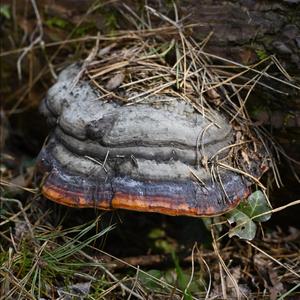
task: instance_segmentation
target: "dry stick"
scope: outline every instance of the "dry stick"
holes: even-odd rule
[[[152,29],[151,28],[150,24],[148,24],[141,19],[131,8],[124,3],[123,2],[123,6],[133,15],[133,17],[137,20],[148,29]],[[124,14],[125,16],[128,14]],[[136,27],[138,27],[137,25]]]
[[[21,97],[20,98],[11,109],[9,113],[9,115],[13,114],[14,112],[22,102],[28,94],[30,91],[30,89],[29,88],[25,88],[25,90]],[[95,9],[93,6],[92,8],[88,10],[85,14],[80,20],[73,30],[72,30],[68,36],[71,37],[74,32],[81,24],[88,14],[89,14]],[[31,88],[37,83],[39,79],[43,76],[47,69],[47,66],[44,66],[40,72],[35,78],[32,82],[32,86]],[[57,55],[66,41],[64,41],[49,59],[48,64],[51,63],[52,63],[53,60]],[[34,3],[34,0],[30,0],[33,1]]]
[[[27,226],[30,234],[31,238],[34,239],[34,236],[31,224],[25,212],[25,208],[23,206],[21,201],[16,199],[10,198],[0,197],[1,201],[12,202],[16,202],[19,207],[19,208],[22,213]]]
[[[300,200],[296,200],[294,201],[289,203],[283,206],[281,206],[277,208],[272,209],[268,211],[252,217],[251,220],[255,220],[254,219],[262,216],[267,215],[271,213],[275,213],[285,209],[291,206],[300,205]]]
[[[216,165],[216,167],[217,171],[216,171],[218,183],[220,184],[222,189],[225,196],[225,199],[223,196],[222,199],[223,200],[225,204],[226,203],[226,199],[230,204],[230,200],[231,200],[223,183],[222,177],[221,176],[221,172],[219,170],[219,165]]]
[[[261,133],[265,136],[266,136],[269,141],[274,145],[273,147],[275,151],[277,158],[278,162],[280,159],[280,154],[286,159],[288,163],[290,168],[292,171],[294,176],[299,183],[300,183],[300,179],[298,175],[295,170],[294,166],[290,163],[292,162],[295,164],[300,165],[300,161],[298,161],[287,155],[285,151],[280,144],[273,139],[269,134],[264,128],[260,128],[259,134],[260,133]],[[276,164],[274,164],[274,166],[276,169],[277,174],[281,184],[282,184],[280,176],[279,171]],[[261,140],[263,143],[264,145],[264,141],[262,138]],[[271,162],[274,163],[274,161]]]
[[[204,145],[204,141],[203,143],[204,136],[206,132],[211,126],[215,125],[214,123],[210,123],[198,134],[196,142],[196,159],[198,166],[200,163],[200,159],[199,154],[203,155],[202,156],[202,160],[206,160],[204,165],[205,169],[208,169],[207,162],[208,162],[207,159],[208,158],[206,154],[205,155]],[[200,153],[199,146],[199,140],[201,144],[201,151]]]
[[[32,88],[33,71],[33,51],[32,49],[28,51],[28,65],[29,63],[28,70],[28,86],[31,92]],[[31,93],[30,91],[28,95],[29,99],[30,99],[32,94]],[[21,72],[21,69],[20,70]]]
[[[6,224],[7,223],[14,221],[20,214],[24,214],[30,207],[32,203],[30,203],[24,207],[23,210],[21,210],[18,212],[14,214],[10,217],[6,219],[0,223],[0,227]],[[4,201],[5,199],[1,197],[0,196],[1,201]]]
[[[269,147],[267,146],[265,141],[263,137],[260,135],[265,135],[265,136],[269,142],[270,141],[273,146],[273,150],[274,148],[276,155],[277,153],[277,158],[279,161],[279,156],[277,148],[278,147],[270,137],[268,134],[263,132],[263,131],[256,127],[254,127],[254,130],[259,138],[265,149],[268,155],[271,159],[270,160],[271,167],[274,177],[277,187],[279,188],[283,185],[280,174],[274,157],[271,155]]]
[[[254,82],[251,86],[246,95],[244,101],[241,103],[239,108],[236,113],[230,121],[231,124],[237,117],[244,108],[247,101],[252,91],[256,85],[262,77],[267,71],[271,65],[270,63],[262,72],[260,75],[258,75],[254,76],[253,80]]]
[[[97,55],[99,48],[99,34],[98,32],[97,39],[95,45],[91,50],[88,56],[83,62],[80,68],[80,69],[72,81],[70,88],[70,91],[72,91],[82,76],[87,70],[90,63],[94,60]]]
[[[264,251],[249,241],[246,241],[246,243],[247,243],[254,248],[269,258],[273,261],[287,270],[291,273],[295,275],[296,277],[300,278],[300,275],[294,271],[294,270],[287,266],[282,263]]]
[[[183,77],[182,81],[180,85],[181,87],[183,84],[183,93],[185,93],[186,88],[187,72],[188,74],[187,69],[186,52],[186,50],[183,36],[181,30],[179,33],[181,40],[182,47],[183,51]]]
[[[196,172],[196,170],[194,170],[190,167],[188,167],[191,173],[201,184],[202,185],[205,187],[206,185],[204,181],[200,178]]]
[[[221,127],[216,123],[214,123],[214,119],[212,114],[208,113],[210,112],[208,108],[206,109],[203,104],[199,105],[196,100],[191,99],[186,95],[182,93],[179,93],[173,90],[172,93],[179,97],[183,99],[188,103],[189,103],[193,106],[195,110],[202,114],[206,119],[213,123],[219,128]],[[197,69],[197,70],[189,74],[187,77],[190,77],[198,73],[201,69]]]
[[[38,192],[38,188],[32,189],[34,188],[27,188],[22,186],[5,180],[1,178],[0,179],[0,185],[10,187],[15,187],[31,193],[36,194]]]
[[[267,84],[261,83],[263,82],[258,82],[257,84],[275,92],[280,94],[287,95],[289,95],[286,93],[281,91],[274,88]],[[260,75],[261,73],[262,72],[253,68],[256,67],[262,63],[263,62],[269,59],[270,58],[265,58],[264,60],[260,61],[256,64],[251,66],[252,67],[248,67],[250,72],[252,70]],[[226,72],[222,70],[216,70],[217,73],[225,74],[227,78],[231,73]],[[247,79],[247,77],[241,76],[239,77],[242,79]],[[221,57],[219,57],[219,60],[223,60],[223,58]],[[197,54],[199,55],[202,53],[201,51]],[[221,67],[223,68],[223,66],[218,66]],[[235,68],[239,68],[241,67],[237,67]],[[225,61],[227,60],[225,59],[224,59]],[[246,67],[245,65],[244,68]]]
[[[148,6],[149,5],[145,5],[146,10],[153,14],[154,15],[160,18],[161,19],[166,21],[172,25],[177,29],[179,29],[179,27],[177,23],[171,19],[159,12],[153,8]]]
[[[39,33],[38,37],[35,38],[30,44],[30,45],[25,48],[23,52],[19,57],[17,61],[17,65],[18,77],[20,81],[22,79],[22,75],[21,64],[23,59],[29,51],[31,51],[34,45],[40,42],[42,42],[43,32],[42,22],[41,19],[35,0],[31,0],[31,4],[32,4],[37,21],[37,26]],[[35,31],[33,31],[32,36],[35,34]]]
[[[114,70],[116,70],[125,67],[129,65],[129,61],[127,59],[126,61],[118,62],[114,64],[112,64],[108,67],[106,66],[103,68],[99,70],[97,70],[98,72],[96,74],[90,75],[91,79],[94,79],[100,76],[110,72]],[[96,70],[95,70],[91,71],[89,72],[92,73],[96,72]]]
[[[158,78],[166,78],[166,77],[171,75],[169,74],[158,74],[160,75],[156,75],[144,78],[131,82],[124,84],[123,84],[118,88],[123,88],[140,83],[150,80]]]
[[[11,226],[9,229],[10,237],[11,242],[14,250],[16,254],[17,252],[18,254],[18,251],[14,236],[12,230]]]
[[[204,90],[205,84],[209,84],[207,77],[207,70],[205,67],[204,70],[201,80],[202,78],[201,85],[200,83],[201,87],[201,88],[198,92],[200,95],[200,102],[202,107],[204,107],[204,100],[205,102],[204,94]],[[203,112],[204,114],[204,110],[203,108]],[[197,81],[198,83],[198,80]]]
[[[148,29],[142,30],[144,31],[139,30],[121,31],[115,32],[115,36],[101,36],[100,39],[102,41],[128,40],[133,40],[140,39],[140,37],[147,37],[154,36],[158,34],[167,35],[174,34],[172,35],[178,34],[178,30],[172,26],[164,26],[156,28]],[[44,46],[39,45],[33,46],[32,49],[37,49],[43,47],[47,48],[52,47],[69,44],[72,43],[83,42],[97,39],[97,36],[88,36],[78,38],[68,39],[63,41],[53,42],[48,43],[43,45]],[[29,47],[27,46],[21,48],[10,50],[0,53],[0,57],[6,56],[19,53],[23,51]],[[202,25],[199,23],[195,23],[193,24],[189,24],[184,26],[184,28],[189,28],[198,27]]]
[[[208,299],[210,293],[212,281],[212,278],[210,269],[208,265],[203,257],[200,257],[200,258],[206,267],[208,272],[209,278],[209,282],[205,297],[205,300]]]
[[[71,39],[65,40],[67,41],[51,42],[46,44],[33,46],[32,49],[33,50],[40,48],[48,48],[61,45],[62,44],[67,44],[80,42],[85,41],[93,40],[97,39],[97,36],[88,36],[84,37]],[[6,56],[19,53],[20,52],[22,52],[28,48],[28,46],[21,48],[7,51],[0,53],[0,57]],[[106,40],[104,41],[116,39],[115,37],[113,38],[103,38],[100,40]]]
[[[227,146],[225,146],[217,151],[215,154],[210,157],[210,161],[213,161],[215,157],[219,155],[220,153],[229,149],[232,148],[243,145],[244,144],[250,143],[253,141],[249,140],[247,140],[237,143],[232,144]]]
[[[192,282],[194,275],[194,253],[196,245],[196,243],[195,243],[192,249],[191,260],[191,273],[189,281],[186,286],[184,291],[184,295],[183,293],[181,300],[185,299],[184,298],[187,294],[189,288]]]
[[[183,293],[183,291],[168,283],[164,281],[159,279],[152,275],[142,270],[140,270],[140,273],[142,273],[145,275],[146,275],[154,281],[168,287],[169,288],[174,289],[178,292]],[[126,261],[119,258],[104,251],[97,248],[91,247],[92,248],[105,255],[127,266],[136,270],[137,270],[137,267],[131,264]],[[98,262],[92,257],[90,257],[92,260]],[[197,298],[193,297],[191,298],[197,300]]]
[[[96,256],[97,259],[102,261],[103,264],[107,265],[110,270],[118,270],[127,268],[131,266],[147,267],[147,268],[156,266],[165,265],[169,265],[173,263],[171,255],[167,254],[152,254],[154,255],[148,254],[150,255],[142,255],[130,257],[125,257],[118,261],[114,261],[109,257],[107,258],[103,256]],[[179,257],[184,264],[191,263],[191,256]],[[203,253],[200,258],[206,257],[210,257],[213,255],[210,253]],[[226,222],[225,220],[222,224]]]
[[[277,208],[273,209],[271,209],[265,212],[254,216],[250,218],[250,220],[254,220],[259,217],[266,215],[270,215],[270,214],[278,212],[287,208],[291,206],[298,205],[300,204],[300,200],[296,200],[292,202],[287,204],[288,205],[281,206]],[[250,221],[245,221],[240,224],[237,225],[236,228],[239,228],[247,224]],[[228,232],[227,232],[220,237],[217,239],[219,240],[228,235],[230,233]],[[269,200],[264,191],[264,194],[271,208],[271,206]],[[217,223],[215,224],[213,224],[213,226],[217,226],[219,224]]]
[[[204,93],[212,89],[215,89],[225,84],[226,83],[230,82],[237,78],[239,78],[239,77],[253,69],[249,68],[251,69],[247,69],[240,72],[231,76],[232,77],[227,78],[224,80],[210,87],[204,91]],[[260,62],[255,65],[254,66],[254,67],[258,66],[261,62]]]
[[[218,263],[220,276],[221,281],[221,285],[223,297],[223,299],[227,299],[227,294],[226,285],[224,279],[224,274],[221,263],[220,264],[220,260]]]
[[[258,185],[264,190],[267,188],[256,178],[250,174],[243,171],[230,166],[221,162],[217,162],[218,165],[226,169],[228,169],[235,172],[239,173],[245,176],[250,178]]]
[[[291,77],[283,67],[278,60],[275,55],[271,55],[271,58],[272,60],[281,72],[289,81],[293,81],[292,77]]]
[[[108,288],[103,290],[103,291],[98,297],[98,299],[106,299],[105,296],[109,294],[113,291],[118,287],[120,286],[120,281],[117,282],[113,285],[109,287]],[[90,299],[94,299],[96,298],[92,298]]]
[[[157,86],[142,93],[128,98],[128,101],[131,101],[137,98],[141,98],[143,96],[147,95],[147,96],[134,102],[129,103],[126,105],[132,105],[140,102],[146,99],[149,95],[153,95],[170,86],[177,82],[175,81],[177,80],[173,80],[173,81],[168,82],[164,84],[159,87],[157,87]]]
[[[136,272],[136,274],[134,282],[130,293],[127,299],[127,300],[131,300],[130,299],[133,294],[133,290],[135,289],[138,279],[139,270],[139,266],[138,265]]]
[[[30,270],[27,273],[19,282],[21,289],[21,291],[22,293],[24,289],[27,293],[29,291],[25,290],[25,286],[26,286],[32,274],[35,270],[36,268],[40,268],[39,263],[40,265],[40,257],[46,246],[48,242],[49,241],[45,241],[41,247],[40,248],[38,252],[35,256],[35,261],[32,266]]]
[[[106,93],[98,98],[96,99],[101,99],[103,98],[111,95],[115,97],[115,98],[125,102],[129,101],[127,99],[119,96],[112,92],[107,91],[106,89],[99,84],[98,83],[96,80],[92,79],[90,75],[88,74],[87,74],[93,84],[103,92]]]
[[[4,276],[8,274],[10,275],[6,277],[9,277],[10,283],[13,283],[14,287],[9,289],[8,293],[0,297],[1,300],[13,299],[11,298],[10,297],[18,290],[20,290],[20,294],[18,298],[21,299],[23,295],[21,294],[26,294],[26,299],[29,299],[36,300],[36,297],[35,297],[28,291],[22,286],[21,286],[19,281],[17,277],[15,277],[13,273],[10,270],[3,267],[3,271],[5,272],[3,276],[4,279],[4,281],[6,276]],[[1,272],[1,268],[0,270]]]
[[[108,270],[103,266],[96,261],[95,260],[95,259],[87,254],[81,250],[78,252],[80,253],[85,257],[91,261],[98,264],[96,265],[105,272],[110,278],[119,283],[120,287],[124,290],[130,294],[134,295],[135,297],[139,299],[144,300],[144,298],[138,294],[136,293],[131,289],[126,286],[122,283]]]
[[[201,51],[202,54],[208,56],[228,63],[233,64],[242,68],[246,68],[248,71],[252,71],[256,73],[260,74],[261,72],[253,68],[225,58],[220,57],[216,55]],[[279,82],[297,89],[300,90],[300,86],[295,85],[281,79],[271,75],[267,73],[265,73],[264,76]],[[265,59],[261,61],[264,61],[268,58]]]
[[[211,228],[211,233],[213,240],[212,244],[214,249],[214,251],[217,256],[219,260],[219,262],[226,273],[232,282],[236,292],[237,299],[240,300],[241,298],[241,293],[244,297],[248,298],[243,294],[245,293],[241,292],[235,278],[233,277],[225,263],[220,254],[219,251],[214,234],[213,228]],[[224,290],[226,293],[226,288]],[[222,280],[222,275],[221,278]]]

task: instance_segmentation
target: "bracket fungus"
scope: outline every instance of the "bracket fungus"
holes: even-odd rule
[[[237,169],[236,159],[231,156],[235,141],[235,131],[225,116],[216,110],[210,109],[203,114],[195,109],[193,104],[178,97],[166,95],[152,95],[144,98],[135,98],[137,103],[122,103],[117,99],[104,99],[100,90],[95,88],[88,79],[81,78],[74,85],[81,66],[74,64],[63,70],[42,103],[41,110],[48,120],[53,129],[46,144],[39,154],[37,168],[41,178],[41,188],[43,196],[58,203],[74,207],[89,207],[103,209],[124,209],[147,212],[156,212],[170,215],[209,216],[221,214],[233,208],[250,193],[251,178],[258,179],[266,168],[264,160],[253,152],[247,159],[247,172],[251,175],[245,176],[245,171]]]

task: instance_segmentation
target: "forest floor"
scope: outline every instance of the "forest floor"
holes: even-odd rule
[[[293,173],[299,163],[290,159],[278,164],[278,174],[285,184],[278,189],[275,178],[269,172],[261,180],[272,205],[270,221],[259,223],[255,239],[241,239],[236,236],[229,237],[230,226],[225,217],[207,219],[184,217],[174,217],[156,214],[125,211],[106,212],[90,209],[67,208],[43,198],[35,178],[35,164],[37,156],[48,134],[47,124],[37,108],[49,87],[54,83],[57,75],[63,68],[78,60],[86,60],[98,41],[101,49],[125,39],[141,39],[148,35],[160,36],[163,41],[179,24],[153,9],[148,9],[143,17],[131,8],[125,5],[117,10],[109,6],[111,1],[94,3],[79,10],[58,5],[47,5],[33,0],[24,2],[26,7],[19,7],[14,0],[0,5],[1,63],[1,98],[0,175],[1,193],[0,216],[0,299],[189,299],[300,299],[300,238],[299,215],[300,193],[299,183]],[[242,79],[226,71],[235,63],[212,55],[214,63],[222,61],[223,70],[227,77],[222,82],[243,86]],[[284,79],[280,84],[299,89],[299,85]],[[158,19],[159,26],[152,28],[151,18]],[[186,33],[192,32],[194,24],[185,28]],[[286,173],[286,163],[291,165],[291,170]],[[265,61],[258,74],[263,77],[262,68],[266,66]],[[174,12],[174,6],[170,3],[169,10]],[[205,46],[205,41],[201,41],[200,45]],[[260,58],[269,63],[268,58]]]

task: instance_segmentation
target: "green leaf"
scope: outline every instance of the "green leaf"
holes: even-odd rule
[[[229,237],[236,236],[237,236],[242,239],[251,240],[255,237],[256,231],[256,224],[252,221],[250,217],[241,211],[237,209],[235,209],[227,216],[229,216],[227,220],[229,224],[234,225],[229,231]]]
[[[263,222],[268,221],[271,217],[271,213],[270,213],[257,217],[255,217],[259,215],[267,212],[271,210],[271,208],[264,194],[259,190],[250,195],[247,200],[246,202],[240,204],[238,208],[241,211],[250,217],[253,221],[258,222]]]
[[[259,190],[250,195],[246,201],[241,203],[237,208],[230,212],[227,216],[227,220],[230,224],[235,226],[229,230],[229,237],[235,236],[235,235],[242,239],[252,240],[255,236],[256,232],[256,226],[255,222],[264,222],[270,219],[272,213],[268,213],[271,208],[264,194]],[[261,214],[265,214],[261,216]]]
[[[175,252],[172,252],[172,256],[175,266],[175,271],[176,269],[178,287],[184,292],[184,300],[191,300],[192,298],[189,288],[188,289],[189,276],[186,276],[188,275],[184,273],[179,263],[178,257],[176,256]]]
[[[154,277],[160,280],[163,275],[161,271],[160,270],[152,269],[146,272],[140,272],[138,276],[139,276],[139,280],[148,288],[154,290],[159,290],[161,287],[160,283],[153,278]]]
[[[11,18],[11,14],[9,5],[3,5],[5,4],[1,5],[0,6],[0,15],[4,16],[6,19],[10,19]]]
[[[203,217],[202,219],[203,223],[208,231],[210,231],[212,225],[218,232],[221,232],[223,227],[221,222],[220,221],[220,217],[216,216],[217,217]]]
[[[54,17],[49,19],[46,21],[47,26],[51,28],[55,27],[59,28],[64,29],[68,26],[69,23],[65,20],[58,17]]]

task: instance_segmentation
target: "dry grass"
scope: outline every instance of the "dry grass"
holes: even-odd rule
[[[51,211],[38,208],[39,202],[31,200],[25,207],[19,200],[1,198],[2,207],[0,271],[1,277],[1,299],[38,299],[42,297],[57,299],[55,295],[67,293],[79,295],[74,286],[79,283],[89,287],[86,295],[86,299],[116,299],[131,295],[138,299],[169,299],[170,295],[175,299],[183,297],[187,299],[207,299],[234,298],[238,299],[251,298],[268,299],[278,294],[283,294],[299,285],[299,244],[300,231],[290,227],[288,236],[278,228],[259,236],[254,242],[248,242],[236,239],[230,239],[224,244],[224,238],[217,240],[218,232],[216,224],[211,228],[213,250],[198,244],[180,257],[171,252],[158,255],[137,256],[120,259],[94,245],[113,229],[111,225],[102,230],[97,229],[103,220],[101,215],[91,222],[65,229],[61,226],[53,226],[49,216]]]

